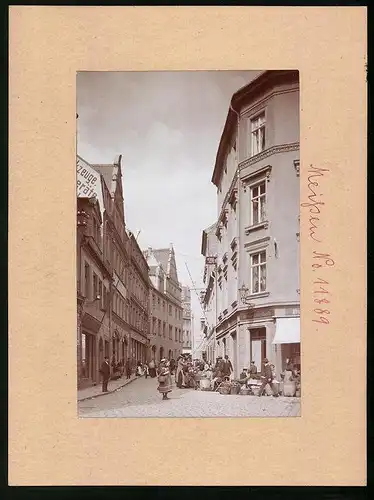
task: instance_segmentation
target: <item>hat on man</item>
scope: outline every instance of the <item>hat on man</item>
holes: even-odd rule
[[[270,361],[266,358],[265,357],[263,361],[265,364],[269,362]]]

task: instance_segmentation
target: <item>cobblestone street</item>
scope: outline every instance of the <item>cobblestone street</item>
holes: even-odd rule
[[[78,402],[79,417],[100,418],[109,417],[113,418],[130,417],[213,417],[285,417],[300,416],[300,398],[275,397],[267,396],[260,397],[235,395],[222,395],[218,393],[186,389],[179,389],[174,385],[173,390],[169,395],[170,401],[162,401],[161,396],[157,390],[157,379],[141,378],[112,393],[100,397]]]

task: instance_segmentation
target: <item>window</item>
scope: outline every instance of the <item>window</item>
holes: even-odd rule
[[[94,272],[93,274],[93,300],[95,300],[97,298],[98,294],[98,279],[96,274]]]
[[[178,341],[178,330],[175,326],[175,341]]]
[[[90,298],[90,268],[88,263],[85,263],[85,276],[84,289],[84,293],[86,298]]]
[[[158,319],[158,335],[161,335],[161,321],[162,320]]]
[[[166,324],[167,323],[163,322],[163,337],[166,337]]]
[[[172,339],[172,327],[173,326],[169,325],[169,339]]]
[[[265,149],[265,114],[264,112],[254,117],[256,118],[251,119],[251,157],[259,153]]]
[[[107,290],[104,284],[102,286],[102,301],[101,299],[102,306],[102,310],[106,310],[107,304]]]
[[[172,313],[172,307],[173,306],[169,305],[169,314],[171,317]]]
[[[266,219],[266,181],[262,181],[262,182],[256,185],[251,187],[250,194],[251,192],[251,224],[255,225],[265,221]]]
[[[261,252],[250,255],[251,261],[251,293],[258,293],[266,291],[266,251],[261,251]]]
[[[101,309],[104,309],[103,300],[103,285],[101,280],[99,278],[98,293],[99,297],[100,295],[100,305]]]

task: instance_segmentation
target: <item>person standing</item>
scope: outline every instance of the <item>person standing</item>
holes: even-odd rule
[[[265,388],[268,383],[271,388],[273,393],[274,398],[279,396],[278,391],[273,382],[274,379],[273,374],[272,366],[269,362],[267,358],[265,358],[264,361],[264,374],[262,383],[259,390],[258,397],[261,397]]]
[[[223,371],[224,377],[226,377],[230,378],[231,374],[233,371],[233,367],[231,362],[229,359],[228,355],[225,355],[225,358],[223,364]]]
[[[130,379],[131,377],[131,360],[129,357],[126,364],[126,375],[127,379]]]
[[[136,376],[138,377],[143,375],[142,366],[141,362],[139,360],[137,363],[136,372]]]
[[[174,359],[172,358],[170,361],[170,369],[171,375],[173,375],[175,371],[176,363]]]
[[[155,359],[154,361],[153,357],[149,363],[149,374],[151,378],[155,378],[156,376],[156,370]]]
[[[184,361],[182,356],[179,356],[178,360],[177,358],[177,367],[175,379],[176,379],[176,384],[178,388],[182,388],[182,385],[183,387],[185,381],[184,378]]]
[[[149,372],[147,363],[144,363],[143,366],[143,370],[145,378],[146,379],[148,378]]]
[[[109,358],[105,357],[100,369],[100,372],[102,376],[102,392],[108,392],[108,382],[110,378],[110,373]]]
[[[158,380],[159,384],[157,389],[162,395],[164,400],[169,399],[167,394],[172,391],[172,381],[170,371],[170,364],[164,357],[160,362],[158,372],[159,372],[158,376]]]
[[[256,375],[257,377],[257,366],[256,366],[254,361],[251,361],[249,371],[249,375],[250,373],[251,378],[255,378]]]

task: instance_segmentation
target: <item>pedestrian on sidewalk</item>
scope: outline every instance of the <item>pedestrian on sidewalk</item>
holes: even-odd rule
[[[163,400],[169,399],[167,394],[172,391],[172,381],[170,371],[170,364],[164,357],[160,362],[158,379],[159,385],[157,389],[163,396]]]
[[[130,357],[127,361],[126,368],[126,378],[129,379],[131,378],[131,362]]]
[[[140,361],[137,362],[136,372],[136,376],[138,377],[143,375],[142,365]]]
[[[146,379],[148,378],[149,372],[147,363],[144,363],[143,366],[143,370],[145,378]]]
[[[149,374],[151,378],[155,378],[156,376],[156,368],[155,361],[152,357],[152,359],[149,364]]]
[[[258,397],[261,397],[266,386],[267,385],[269,385],[273,393],[274,398],[279,396],[278,391],[273,382],[274,378],[273,373],[272,366],[269,362],[267,358],[265,358],[264,361],[264,375],[262,378],[262,383],[259,390]]]
[[[109,358],[105,357],[103,362],[99,371],[102,376],[102,392],[108,392],[108,382],[110,378],[110,373]]]

